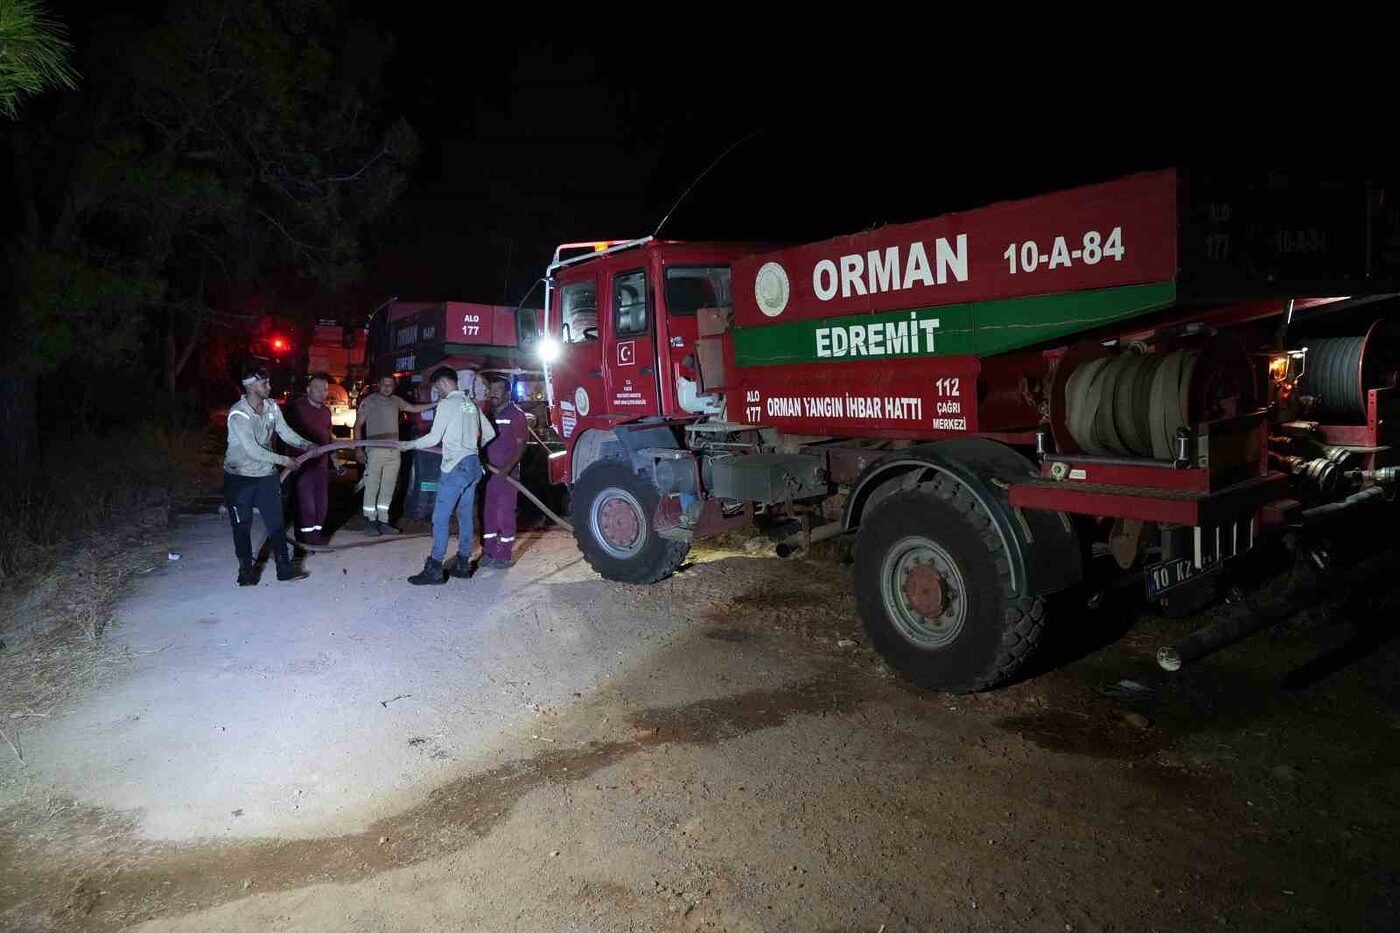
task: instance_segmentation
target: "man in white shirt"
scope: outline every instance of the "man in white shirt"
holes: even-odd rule
[[[293,466],[293,458],[274,452],[270,445],[274,433],[289,445],[304,449],[314,444],[291,429],[283,417],[279,406],[271,400],[270,377],[263,368],[247,371],[242,381],[244,396],[230,408],[227,421],[227,450],[224,465],[224,497],[232,528],[236,553],[239,563],[238,586],[257,584],[251,544],[252,513],[255,508],[261,515],[277,568],[278,581],[303,580],[308,574],[293,567],[285,538],[278,467]]]
[[[421,572],[407,579],[414,585],[434,585],[446,583],[446,574],[462,579],[470,578],[476,486],[483,474],[479,453],[480,447],[495,437],[495,430],[489,418],[484,418],[478,405],[458,387],[458,373],[445,365],[434,371],[431,378],[440,399],[435,409],[432,428],[427,435],[399,444],[401,450],[425,449],[442,443],[442,463],[432,518],[433,548]],[[444,567],[453,510],[457,513],[459,531],[458,552],[455,560],[448,568]]]

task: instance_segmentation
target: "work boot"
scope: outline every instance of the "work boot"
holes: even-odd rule
[[[376,523],[381,534],[390,535],[397,535],[401,533],[401,529],[390,524],[386,521]]]
[[[257,584],[258,580],[255,566],[251,563],[244,563],[240,562],[240,568],[238,573],[237,582],[239,586],[252,586]]]
[[[284,582],[289,582],[304,579],[310,576],[305,571],[294,565],[289,561],[277,563],[277,580]]]
[[[450,565],[446,568],[449,575],[454,578],[461,579],[469,579],[473,572],[471,566],[470,558],[458,555]]]
[[[425,561],[422,572],[408,578],[408,582],[414,585],[438,585],[447,583],[442,562],[429,557]]]
[[[372,537],[381,535],[382,533],[377,522],[372,520],[365,521],[363,532],[364,534]]]

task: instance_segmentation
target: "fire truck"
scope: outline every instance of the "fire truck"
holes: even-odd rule
[[[1252,556],[1290,552],[1324,563],[1340,523],[1361,515],[1374,528],[1397,487],[1400,219],[1384,190],[1368,180],[1193,173],[1173,168],[786,249],[642,239],[559,246],[547,271],[543,357],[552,419],[566,450],[550,463],[553,480],[570,485],[573,532],[587,562],[607,580],[648,585],[676,571],[694,540],[756,524],[792,531],[776,545],[781,556],[823,538],[852,535],[856,605],[874,647],[906,678],[934,689],[988,689],[1018,676],[1043,640],[1050,605],[1126,581],[1175,612],[1200,608],[1234,584]],[[1158,658],[1169,669],[1243,636],[1238,621],[1205,628]]]
[[[563,447],[551,429],[546,408],[543,375],[534,350],[539,331],[535,310],[457,301],[435,302],[392,299],[379,307],[368,319],[364,366],[372,379],[364,391],[373,391],[373,381],[384,375],[396,375],[401,393],[412,402],[437,402],[430,376],[440,366],[474,370],[481,376],[499,376],[510,380],[516,403],[532,417],[533,438],[521,467],[525,484],[541,495],[549,492],[548,465],[549,456]],[[431,516],[440,464],[440,454],[415,451],[408,462],[404,515],[423,520]],[[423,435],[431,428],[432,409],[405,418],[405,436]],[[484,398],[484,385],[468,387]]]

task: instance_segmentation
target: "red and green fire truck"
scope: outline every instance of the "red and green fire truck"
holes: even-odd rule
[[[780,554],[822,538],[853,534],[855,600],[870,638],[889,663],[919,685],[956,690],[986,689],[1016,676],[1042,642],[1050,596],[1138,578],[1148,598],[1182,610],[1214,599],[1235,568],[1282,540],[1321,562],[1329,525],[1388,502],[1397,479],[1395,433],[1400,223],[1383,190],[1362,180],[1233,177],[1166,170],[786,249],[642,239],[559,246],[547,274],[544,356],[553,423],[568,448],[552,462],[554,480],[570,484],[574,534],[587,561],[606,579],[644,585],[665,578],[683,562],[692,541],[755,523],[793,529]],[[1158,658],[1170,668],[1241,636],[1248,626],[1235,621],[1204,629]]]

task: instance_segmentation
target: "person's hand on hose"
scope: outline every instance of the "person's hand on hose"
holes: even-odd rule
[[[277,455],[278,459],[276,461],[280,466],[289,468],[295,466],[296,462],[294,458],[284,455]]]
[[[337,476],[342,476],[346,473],[346,468],[342,462],[337,458],[332,457],[332,465]]]

